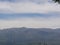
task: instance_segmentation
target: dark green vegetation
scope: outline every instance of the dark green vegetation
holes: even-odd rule
[[[52,0],[56,3],[57,1],[60,5],[60,0]]]
[[[60,29],[56,29],[42,28],[36,28],[38,29],[30,28],[26,28],[22,27],[24,28],[16,28],[6,29],[0,30],[0,45],[60,45]]]

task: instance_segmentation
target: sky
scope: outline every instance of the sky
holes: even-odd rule
[[[11,28],[17,28],[21,27],[34,28],[60,28],[60,4],[56,3],[55,3],[51,0],[0,0],[0,29]]]

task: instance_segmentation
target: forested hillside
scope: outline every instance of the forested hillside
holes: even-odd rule
[[[23,27],[21,28],[16,28],[6,29],[0,30],[0,45],[60,45],[60,29],[56,29],[42,28],[34,28],[36,29],[32,28],[27,28]]]

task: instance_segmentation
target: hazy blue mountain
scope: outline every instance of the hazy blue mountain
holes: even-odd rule
[[[47,45],[54,45],[52,44],[56,45],[56,44],[60,45],[60,29],[56,29],[42,28],[27,28],[23,27],[21,28],[13,28],[0,30],[0,45],[17,45],[24,44],[25,45],[25,43],[28,44],[26,43],[37,42],[43,42],[41,43],[45,42],[49,44]]]

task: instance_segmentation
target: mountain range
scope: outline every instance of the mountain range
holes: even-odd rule
[[[38,43],[36,42],[47,43],[49,45],[60,45],[60,28],[55,29],[45,28],[27,28],[24,27],[20,28],[14,28],[4,29],[0,29],[0,45],[27,45],[28,43],[33,43],[31,42]],[[32,44],[30,44],[30,45],[31,45]]]

